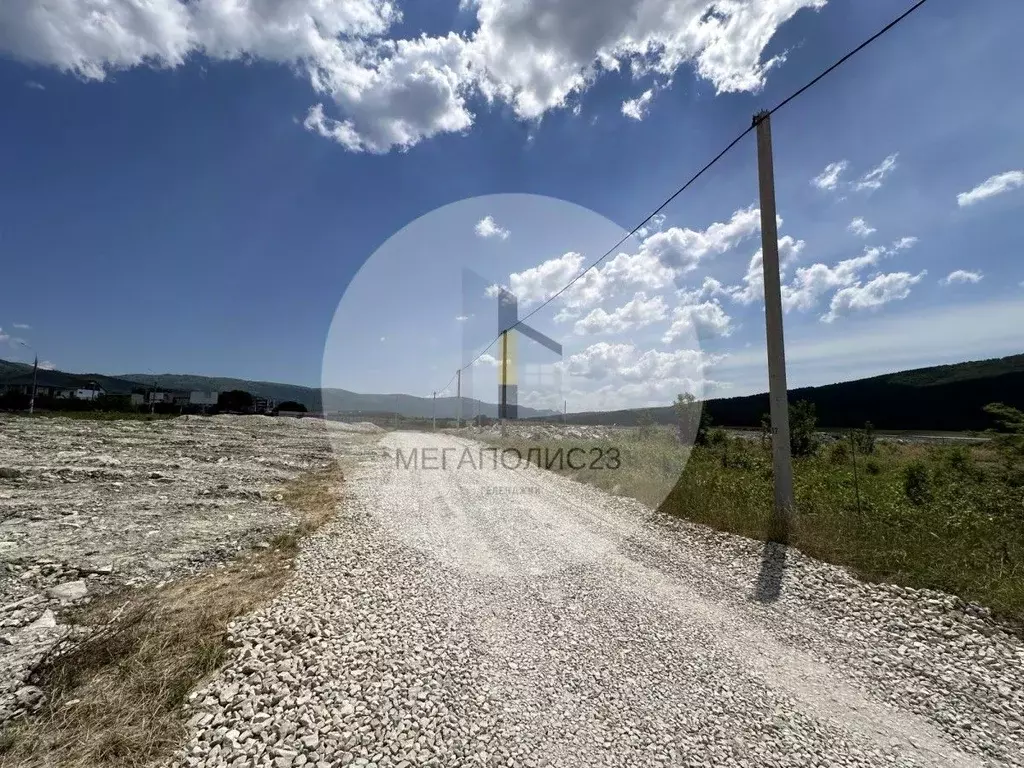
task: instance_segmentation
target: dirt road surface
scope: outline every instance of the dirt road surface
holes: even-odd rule
[[[178,765],[542,766],[951,766],[1024,765],[1024,644],[970,606],[942,594],[860,583],[845,571],[789,552],[658,516],[646,508],[537,469],[492,467],[490,458],[455,468],[466,447],[477,458],[480,444],[447,435],[392,432],[349,478],[341,517],[306,542],[292,584],[266,609],[231,626],[232,661],[191,700],[190,740],[173,761]],[[448,449],[446,470],[406,461],[422,448]]]

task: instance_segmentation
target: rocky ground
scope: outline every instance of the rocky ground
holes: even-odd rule
[[[281,484],[305,471],[325,466],[333,456],[321,420],[231,416],[181,418],[157,421],[106,421],[0,416],[0,723],[35,705],[41,693],[24,683],[29,669],[63,634],[61,611],[117,587],[159,582],[208,567],[295,525],[295,517],[282,503]],[[332,430],[371,439],[378,430],[370,425],[332,425]]]
[[[449,434],[393,433],[348,478],[340,517],[306,541],[291,584],[268,607],[231,624],[231,661],[192,697],[187,713],[191,735],[171,765],[204,768],[228,766],[409,768],[424,766],[1024,766],[1024,642],[981,609],[943,594],[861,583],[841,568],[657,515],[635,503],[535,468],[408,468],[392,457],[415,448],[479,450],[479,445]]]

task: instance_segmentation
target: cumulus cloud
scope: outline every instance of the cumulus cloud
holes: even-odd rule
[[[881,188],[885,180],[896,167],[896,160],[899,153],[893,153],[885,158],[879,165],[866,173],[853,184],[854,191],[873,191]]]
[[[531,121],[554,109],[567,108],[603,74],[628,68],[633,77],[654,76],[669,80],[682,65],[689,65],[719,93],[760,91],[770,70],[785,59],[780,55],[765,59],[762,54],[780,27],[802,8],[822,8],[827,0],[761,0],[755,3],[720,3],[707,0],[516,0],[467,0],[462,5],[477,16],[474,30],[403,40],[388,37],[402,18],[398,5],[390,0],[147,0],[60,0],[51,3],[9,2],[0,4],[0,52],[25,62],[58,68],[87,80],[103,80],[113,71],[140,66],[174,68],[197,56],[215,60],[262,60],[286,65],[301,73],[324,99],[310,107],[303,125],[353,151],[378,152],[407,148],[436,134],[466,131],[474,122],[467,100],[477,97],[509,104],[517,117]]]
[[[764,295],[763,268],[763,251],[759,248],[749,262],[742,284],[723,289],[731,299],[741,304],[748,305],[758,301],[763,301]],[[805,241],[797,240],[788,235],[779,239],[778,244],[780,263],[780,279],[784,279],[787,270],[799,257],[805,246]]]
[[[981,272],[958,269],[950,273],[939,281],[941,285],[948,286],[956,284],[977,283],[983,279],[983,275]]]
[[[13,328],[23,330],[30,330],[31,328],[30,324],[20,323],[13,323]]]
[[[482,238],[496,238],[504,240],[510,236],[510,231],[506,228],[498,226],[492,216],[488,215],[476,223],[475,230],[476,234]]]
[[[847,227],[848,231],[860,237],[867,237],[877,231],[876,229],[869,226],[863,217],[858,217],[853,219]]]
[[[906,298],[909,294],[911,287],[921,281],[927,274],[926,269],[915,275],[905,272],[900,272],[878,275],[863,285],[858,283],[838,291],[832,298],[829,311],[821,317],[823,322],[831,323],[841,316],[860,310],[875,310],[888,303]]]
[[[587,315],[575,323],[574,332],[580,335],[606,333],[616,333],[645,327],[666,318],[667,309],[664,298],[660,296],[649,297],[643,292],[638,292],[631,301],[609,312],[599,308],[593,310]]]
[[[649,222],[637,230],[636,236],[643,240],[654,232],[660,231],[663,227],[666,220],[666,215],[658,213],[652,216]]]
[[[523,305],[527,305],[545,300],[561,289],[581,272],[584,262],[583,256],[576,252],[568,252],[559,257],[550,259],[535,267],[510,275],[509,289]]]
[[[649,89],[635,99],[624,101],[621,106],[621,111],[623,115],[637,121],[643,120],[647,113],[648,108],[654,94],[653,89]]]
[[[56,366],[53,362],[46,360],[39,362],[39,368],[43,370],[55,370]]]
[[[1014,170],[992,176],[977,186],[967,192],[957,194],[957,202],[960,207],[970,206],[987,199],[1013,190],[1024,186],[1024,170]]]
[[[731,319],[717,300],[710,300],[695,304],[675,307],[672,314],[672,323],[661,339],[663,343],[668,344],[682,336],[691,334],[701,338],[727,336],[732,334]]]
[[[839,182],[839,178],[844,171],[848,168],[848,160],[842,160],[828,164],[822,172],[811,180],[811,184],[821,190],[831,190],[836,188]]]
[[[671,379],[686,378],[697,381],[701,380],[708,367],[721,360],[722,356],[708,355],[696,349],[682,349],[666,352],[655,350],[640,351],[633,344],[598,342],[571,356],[565,362],[565,369],[570,375],[592,380],[602,380],[614,377],[620,382],[631,383],[643,382],[652,379]]]

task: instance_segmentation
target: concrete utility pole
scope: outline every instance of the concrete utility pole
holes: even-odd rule
[[[437,393],[436,391],[433,392],[432,409],[432,429],[436,431],[436,399]]]
[[[461,384],[461,369],[458,369],[456,374],[457,384],[457,422],[456,427],[457,429],[461,427],[462,411]]]
[[[753,117],[757,138],[758,165],[767,345],[774,482],[775,511],[781,521],[787,523],[795,510],[785,360],[782,305],[770,119],[770,113],[763,111]]]
[[[38,360],[38,355],[36,355],[33,370],[33,375],[32,392],[30,398],[29,414],[32,415],[34,412],[34,408],[37,392],[37,382]]]

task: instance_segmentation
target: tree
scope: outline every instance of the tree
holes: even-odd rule
[[[655,423],[653,417],[648,409],[644,409],[638,414],[637,421],[637,434],[639,438],[645,440],[649,439],[653,436],[655,429]]]
[[[286,401],[275,407],[275,412],[295,412],[306,413],[308,410],[306,406],[295,401]]]
[[[680,442],[686,443],[692,437],[694,445],[706,445],[708,441],[708,431],[711,425],[710,414],[691,392],[677,395],[676,401],[673,406],[676,414],[678,425],[678,431]]]
[[[218,397],[218,410],[229,412],[243,413],[251,410],[254,406],[254,397],[249,393],[242,390],[230,390],[232,391],[222,392]]]

